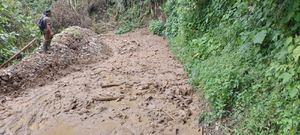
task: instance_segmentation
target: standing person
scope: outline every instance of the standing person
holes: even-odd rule
[[[46,10],[40,19],[38,23],[40,29],[43,34],[44,38],[44,40],[42,48],[45,53],[47,52],[50,45],[51,41],[53,37],[52,26],[51,27],[52,23],[51,19],[52,15],[51,10]]]

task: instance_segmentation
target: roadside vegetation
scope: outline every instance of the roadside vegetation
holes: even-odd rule
[[[231,127],[228,131],[235,134],[282,134],[291,135],[300,133],[300,87],[299,74],[300,38],[299,34],[300,26],[300,1],[296,0],[274,0],[262,1],[234,0],[230,1],[218,0],[209,1],[207,0],[168,0],[165,4],[165,11],[168,17],[166,24],[165,34],[169,37],[172,49],[177,56],[185,65],[186,71],[188,71],[190,79],[194,86],[203,91],[206,98],[211,103],[212,111],[202,115],[200,122],[211,122],[225,118],[230,118]]]

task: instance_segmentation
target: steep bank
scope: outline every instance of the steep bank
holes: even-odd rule
[[[193,85],[198,87],[204,94],[206,98],[210,103],[212,110],[203,115],[202,119],[202,123],[209,123],[216,120],[222,120],[225,118],[230,118],[230,129],[228,131],[233,134],[278,134],[295,135],[300,133],[300,95],[299,66],[300,38],[299,34],[300,28],[300,0],[269,0],[265,1],[241,0],[232,0],[228,1],[220,0],[191,0],[187,1],[177,0],[168,0],[165,5],[166,12],[168,16],[165,33],[170,38],[172,47],[175,53],[184,64],[186,70]]]

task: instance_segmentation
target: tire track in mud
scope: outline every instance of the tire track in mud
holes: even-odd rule
[[[92,135],[108,135],[112,134],[117,135],[163,134],[170,135],[198,135],[203,133],[203,129],[198,126],[198,113],[202,111],[204,103],[199,101],[198,97],[194,92],[188,83],[188,79],[181,64],[176,61],[168,48],[167,41],[160,37],[154,36],[148,33],[146,29],[140,29],[136,31],[122,35],[115,35],[111,33],[100,36],[103,43],[109,46],[113,49],[114,55],[106,61],[87,65],[75,65],[76,72],[71,73],[53,82],[49,83],[44,86],[27,89],[25,93],[16,98],[6,97],[5,102],[0,103],[0,134],[7,135]]]

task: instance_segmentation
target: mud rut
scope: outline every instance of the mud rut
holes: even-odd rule
[[[101,36],[103,43],[108,45],[113,49],[114,55],[106,61],[83,66],[75,66],[76,72],[71,73],[54,82],[49,82],[44,86],[27,89],[25,93],[15,98],[6,97],[6,101],[0,104],[0,135],[98,135],[108,135],[112,134],[127,135],[153,134],[180,135],[193,135],[203,134],[203,129],[197,125],[198,113],[203,109],[203,103],[199,101],[188,82],[187,77],[181,64],[175,60],[168,47],[167,41],[160,37],[154,36],[148,33],[146,29],[142,29],[123,35],[115,35],[111,33]]]

